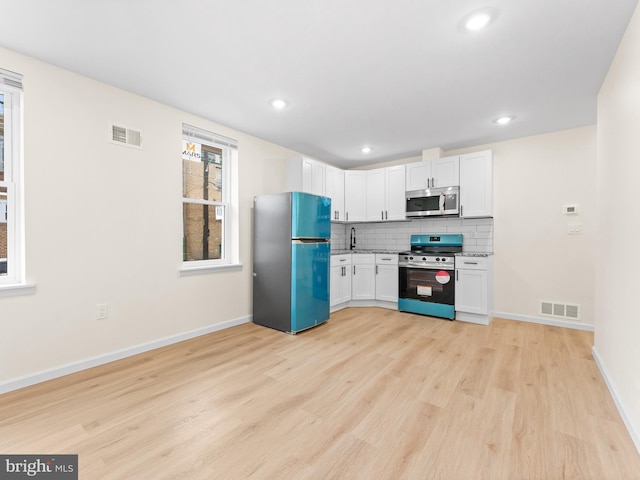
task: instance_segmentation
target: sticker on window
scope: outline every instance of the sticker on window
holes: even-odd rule
[[[418,285],[417,288],[417,294],[423,296],[432,296],[432,287],[430,286],[422,286]]]
[[[435,277],[437,282],[444,285],[445,284],[449,283],[449,282],[451,278],[449,273],[445,271],[441,270],[441,271],[437,272]]]

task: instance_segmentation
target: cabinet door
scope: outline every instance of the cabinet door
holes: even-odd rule
[[[375,264],[354,264],[351,266],[352,276],[352,300],[362,300],[375,299]]]
[[[391,302],[398,302],[398,266],[394,265],[378,264],[376,267],[376,299]]]
[[[325,165],[322,163],[313,160],[312,167],[312,176],[311,193],[316,195],[325,196]]]
[[[404,165],[385,168],[385,199],[386,201],[384,214],[385,220],[401,220],[405,219],[406,200],[405,194],[406,194],[405,186],[406,182],[406,171]]]
[[[427,180],[431,177],[431,163],[423,161],[409,164],[406,165],[406,191],[420,190],[428,188]]]
[[[477,270],[457,269],[456,274],[455,305],[456,311],[485,315],[488,313],[488,293],[487,289],[488,281],[487,270]]]
[[[366,171],[366,190],[367,220],[372,221],[379,221],[384,220],[385,200],[385,168],[370,170]]]
[[[367,184],[366,171],[345,171],[345,221],[366,221],[366,213],[367,209],[366,196],[366,186]]]
[[[460,216],[465,218],[474,217],[493,217],[493,186],[492,163],[492,151],[482,151],[482,152],[460,155],[460,205],[461,209]]]
[[[459,156],[453,156],[432,160],[431,163],[431,178],[432,176],[431,185],[433,187],[439,187],[458,186],[460,182],[459,175]]]
[[[301,191],[307,193],[314,193],[313,189],[314,185],[313,177],[314,169],[314,163],[312,159],[302,158],[301,183]]]
[[[330,305],[333,306],[343,303],[351,299],[351,265],[339,265],[331,267]]]
[[[332,199],[332,221],[344,221],[344,205],[345,201],[344,192],[344,171],[340,169],[327,165],[326,168],[325,181],[325,196],[326,196]]]
[[[347,301],[351,300],[352,296],[352,277],[350,274],[350,270],[351,266],[347,264],[344,268],[344,272],[341,278],[341,283],[340,287],[341,293],[341,303],[347,302]]]

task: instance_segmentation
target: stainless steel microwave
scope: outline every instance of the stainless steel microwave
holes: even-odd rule
[[[406,191],[406,217],[442,216],[449,215],[459,215],[460,203],[459,187],[455,186],[453,187],[435,188],[420,190]]]

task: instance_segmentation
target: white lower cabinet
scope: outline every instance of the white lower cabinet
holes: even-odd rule
[[[455,260],[456,285],[455,290],[455,303],[456,319],[475,323],[488,324],[493,314],[493,274],[492,257],[457,256]]]
[[[333,311],[349,306],[353,307],[376,306],[392,309],[396,309],[398,300],[398,255],[394,253],[385,254],[363,253],[355,253],[351,254],[336,254],[331,256],[330,299],[330,306]]]
[[[352,289],[351,296],[352,300],[366,300],[375,299],[375,254],[352,254]]]
[[[332,307],[351,300],[351,282],[352,278],[351,271],[351,254],[344,254],[342,255],[331,255],[331,261],[330,284],[330,306]]]
[[[375,298],[379,300],[398,303],[398,255],[394,254],[376,254],[375,267]]]

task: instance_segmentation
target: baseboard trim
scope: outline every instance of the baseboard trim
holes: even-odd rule
[[[593,325],[575,322],[542,317],[523,315],[505,312],[494,312],[494,317],[540,324],[559,327],[581,330],[593,332],[595,330]]]
[[[621,399],[619,396],[614,384],[609,375],[595,346],[592,346],[592,354],[597,365],[603,377],[620,415],[626,427],[637,450],[640,454],[640,433],[635,430],[631,421],[628,416]]]
[[[252,316],[249,315],[174,335],[124,349],[46,370],[5,382],[0,383],[0,394],[6,393],[84,370],[129,357],[193,338],[253,321]]]

